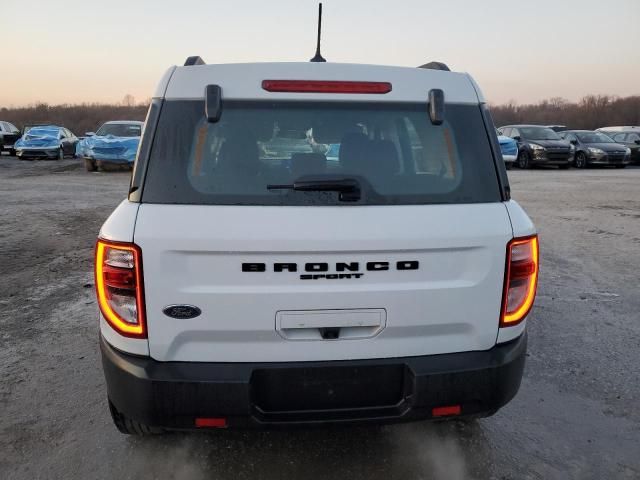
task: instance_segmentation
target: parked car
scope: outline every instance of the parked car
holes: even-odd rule
[[[640,127],[606,127],[596,130],[605,134],[612,138],[614,142],[621,144],[627,147],[631,150],[631,163],[638,165],[640,165]]]
[[[84,159],[86,170],[91,171],[105,168],[108,164],[132,167],[137,151],[142,131],[143,122],[137,121],[110,121],[105,123],[95,132],[87,132],[84,139],[79,142],[76,149],[76,155]]]
[[[518,153],[518,145],[516,141],[511,138],[499,134],[498,139],[502,155],[506,168],[510,169],[517,159]]]
[[[630,162],[631,151],[628,147],[617,143],[604,133],[584,130],[561,131],[560,136],[575,146],[574,162],[575,168],[585,168],[591,165],[605,165],[614,166],[617,168],[625,168]]]
[[[573,156],[575,149],[570,143],[564,140],[553,130],[544,126],[534,125],[511,125],[498,128],[502,135],[512,138],[518,142],[518,153],[517,164],[520,168],[525,169],[535,165],[555,165],[562,169],[569,168],[573,160]]]
[[[14,147],[18,158],[23,160],[39,158],[52,159],[62,159],[66,156],[75,156],[75,151],[78,138],[66,128],[53,125],[37,126],[30,127],[24,135],[15,143]]]
[[[170,430],[281,426],[326,423],[398,421],[492,415],[517,394],[526,357],[526,321],[535,297],[538,269],[538,240],[533,223],[511,196],[502,158],[487,139],[487,132],[494,128],[481,91],[466,73],[339,63],[272,63],[208,65],[193,57],[182,67],[171,67],[162,78],[151,103],[127,199],[119,205],[102,226],[96,246],[95,273],[101,336],[100,342],[109,408],[116,427],[123,433],[142,435]],[[312,131],[319,145],[340,145],[330,162],[320,151],[301,151],[299,142],[280,142],[276,156],[259,146],[273,137],[274,126],[287,124],[299,132]],[[233,91],[232,100],[220,94]]]
[[[15,142],[21,137],[19,129],[9,122],[4,121],[0,121],[0,155],[3,151],[7,151],[11,155],[15,155],[15,151],[14,146]]]

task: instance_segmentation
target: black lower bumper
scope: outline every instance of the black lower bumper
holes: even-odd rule
[[[120,352],[101,339],[102,358],[109,398],[118,411],[130,418],[146,425],[171,429],[190,429],[196,427],[196,418],[224,418],[228,427],[284,426],[300,424],[358,422],[396,422],[434,418],[434,408],[454,406],[454,411],[459,407],[461,415],[490,415],[511,400],[518,391],[524,367],[527,338],[525,333],[516,340],[484,351],[389,359],[317,362],[249,363],[211,363],[161,362]]]

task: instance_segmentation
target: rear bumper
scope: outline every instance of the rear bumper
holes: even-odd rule
[[[172,429],[193,429],[197,418],[225,418],[228,427],[270,427],[326,423],[386,423],[433,418],[432,408],[455,405],[460,405],[461,415],[490,415],[511,400],[518,391],[524,367],[527,338],[525,333],[517,339],[485,351],[402,358],[347,361],[273,363],[211,363],[161,362],[120,352],[101,339],[102,359],[109,399],[119,411],[128,417],[150,426]]]

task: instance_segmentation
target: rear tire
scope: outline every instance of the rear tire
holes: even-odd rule
[[[130,435],[143,436],[157,435],[163,433],[163,429],[148,426],[134,420],[130,419],[120,412],[117,409],[109,399],[109,408],[113,422],[116,427],[121,433]]]
[[[97,171],[97,166],[94,160],[85,158],[84,161],[85,167],[88,172],[93,172]]]
[[[530,159],[531,161],[530,155],[528,152],[523,150],[519,154],[517,159],[518,167],[522,169],[525,169],[530,168]]]

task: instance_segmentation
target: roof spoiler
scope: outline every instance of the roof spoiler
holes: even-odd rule
[[[186,59],[184,66],[207,65],[205,61],[199,56],[191,56]]]
[[[451,71],[449,67],[444,63],[435,61],[434,61],[427,63],[418,67],[418,68],[436,70],[447,71]]]

